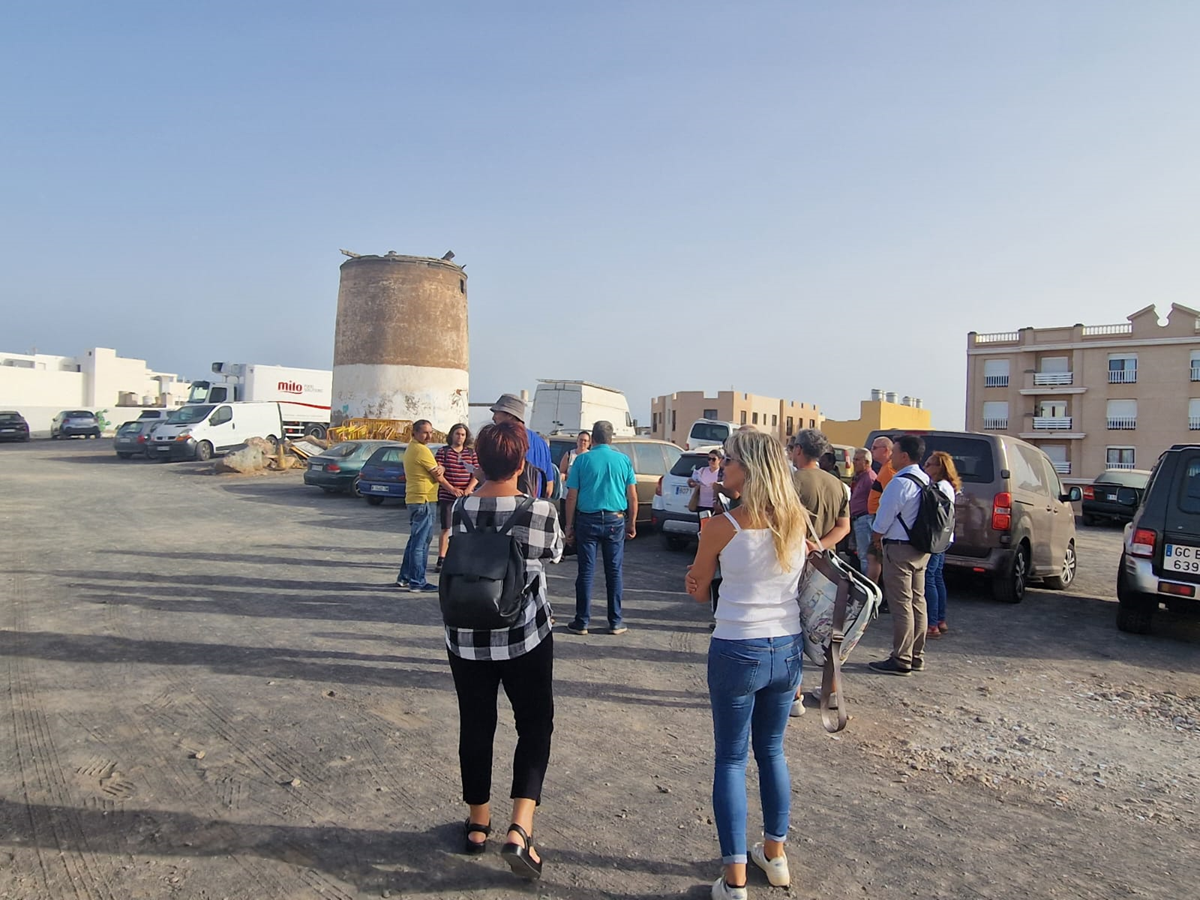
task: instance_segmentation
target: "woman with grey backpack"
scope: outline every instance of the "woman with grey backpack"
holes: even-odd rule
[[[452,535],[439,586],[448,655],[459,706],[459,755],[464,801],[470,808],[463,830],[464,853],[483,854],[491,828],[490,800],[498,692],[501,684],[513,707],[517,736],[511,787],[512,813],[501,855],[516,875],[532,880],[541,877],[542,860],[532,841],[534,812],[540,801],[553,732],[553,646],[544,562],[561,560],[564,539],[554,503],[522,495],[516,487],[528,447],[525,427],[518,422],[487,425],[476,439],[476,456],[485,480],[476,492],[455,502],[452,514]]]

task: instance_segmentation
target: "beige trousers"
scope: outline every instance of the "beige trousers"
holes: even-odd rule
[[[883,575],[884,593],[893,621],[893,657],[900,666],[911,667],[914,659],[922,659],[926,640],[928,624],[924,585],[926,568],[930,557],[929,553],[920,553],[907,543],[884,543],[883,548]]]

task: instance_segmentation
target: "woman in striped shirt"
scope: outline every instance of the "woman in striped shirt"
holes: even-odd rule
[[[559,561],[563,551],[563,535],[554,503],[534,498],[510,531],[526,556],[526,600],[522,615],[514,626],[493,631],[445,627],[445,637],[460,713],[459,756],[464,800],[470,807],[465,827],[465,853],[482,853],[491,830],[490,797],[498,689],[502,685],[513,707],[517,734],[510,796],[513,800],[512,819],[501,854],[515,874],[532,880],[540,877],[543,861],[531,842],[534,812],[539,802],[549,758],[554,709],[552,684],[553,652],[549,607],[543,560]],[[519,421],[485,426],[479,435],[476,450],[485,481],[479,490],[453,504],[453,533],[466,532],[465,519],[480,528],[503,527],[526,497],[516,487],[528,447],[527,431]]]
[[[444,478],[457,493],[440,484],[438,491],[438,507],[441,529],[438,555],[434,571],[440,574],[447,550],[451,531],[451,510],[456,499],[474,491],[478,481],[476,473],[478,463],[469,427],[461,423],[453,426],[448,435],[448,444],[440,448],[434,455],[436,462],[445,469]]]

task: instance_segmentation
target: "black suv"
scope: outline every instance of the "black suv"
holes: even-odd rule
[[[1120,630],[1135,633],[1149,633],[1154,614],[1163,602],[1173,611],[1197,609],[1197,593],[1200,588],[1200,444],[1179,444],[1164,452],[1153,469],[1139,507],[1136,490],[1126,487],[1117,489],[1116,501],[1127,506],[1132,512],[1132,522],[1126,526],[1123,549],[1117,575],[1118,612],[1117,625]]]

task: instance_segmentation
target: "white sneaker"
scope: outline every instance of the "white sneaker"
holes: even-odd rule
[[[785,887],[790,884],[790,875],[786,854],[771,860],[766,860],[763,843],[759,842],[752,847],[751,858],[765,873],[771,885]]]
[[[804,715],[806,710],[803,700],[798,698],[793,701],[789,714],[790,717],[799,717]]]
[[[746,887],[732,887],[727,884],[723,874],[714,883],[712,887],[711,894],[712,900],[748,900],[748,891]]]

